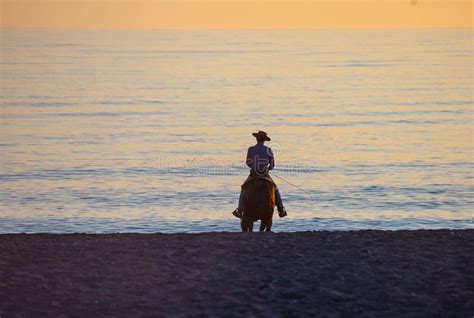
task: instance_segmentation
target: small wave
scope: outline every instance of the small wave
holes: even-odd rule
[[[240,227],[237,220],[228,218],[222,219],[192,220],[151,218],[139,219],[76,218],[72,217],[56,218],[2,218],[0,220],[0,233],[158,233],[196,233],[221,231],[240,232]],[[473,219],[421,219],[417,218],[385,219],[375,220],[369,219],[351,220],[353,219],[333,218],[291,219],[275,219],[273,229],[276,232],[321,231],[376,230],[407,230],[430,229],[474,229]]]

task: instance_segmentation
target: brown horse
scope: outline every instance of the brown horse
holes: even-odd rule
[[[261,178],[256,178],[245,184],[243,191],[243,217],[241,221],[241,225],[242,231],[247,232],[253,231],[253,223],[258,220],[261,220],[260,231],[271,231],[273,213],[275,205],[275,187],[273,183]]]

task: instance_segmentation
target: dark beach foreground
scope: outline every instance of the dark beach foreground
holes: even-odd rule
[[[447,316],[472,317],[474,310],[474,230],[367,231],[343,232],[164,234],[0,234],[0,317],[72,316],[76,317],[131,316],[291,317],[314,316],[336,317],[343,316],[404,316],[412,314],[419,316]]]

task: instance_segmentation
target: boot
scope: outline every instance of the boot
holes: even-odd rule
[[[240,219],[244,218],[243,217],[243,211],[241,209],[237,208],[231,213],[234,215],[234,216]]]
[[[278,209],[278,214],[280,218],[282,218],[288,215],[287,214],[285,207],[284,209],[284,206],[280,206],[276,209]]]

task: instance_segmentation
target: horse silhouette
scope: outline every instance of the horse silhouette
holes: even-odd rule
[[[243,217],[241,221],[241,225],[242,231],[247,232],[253,231],[253,223],[258,220],[261,220],[260,231],[271,231],[273,213],[275,205],[275,185],[271,182],[262,178],[256,178],[246,183],[243,189]]]

